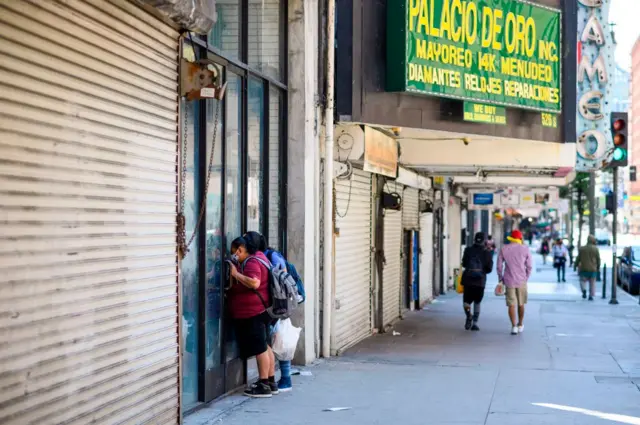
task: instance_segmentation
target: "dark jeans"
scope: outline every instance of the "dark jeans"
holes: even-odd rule
[[[558,282],[563,281],[565,281],[566,266],[564,262],[557,266],[557,276]]]

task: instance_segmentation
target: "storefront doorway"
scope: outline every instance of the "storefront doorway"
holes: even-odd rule
[[[182,385],[183,409],[186,414],[202,405],[247,383],[247,365],[239,356],[234,332],[225,310],[225,291],[227,271],[224,265],[232,240],[250,229],[262,232],[272,247],[285,251],[285,210],[287,85],[285,68],[286,58],[286,2],[279,0],[224,0],[216,3],[218,21],[208,37],[188,36],[183,39],[183,57],[190,61],[207,63],[216,69],[227,86],[223,101],[210,100],[181,101],[181,139],[186,139],[186,154],[181,144],[181,153],[186,159],[184,208],[188,240],[195,231],[196,236],[188,254],[181,262],[182,302]],[[204,204],[204,218],[196,229],[198,214]]]

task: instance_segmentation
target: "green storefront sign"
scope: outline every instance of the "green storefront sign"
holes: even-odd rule
[[[561,14],[558,10],[518,0],[387,0],[387,91],[408,92],[558,113],[561,109]]]

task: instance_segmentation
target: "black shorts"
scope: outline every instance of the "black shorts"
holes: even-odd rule
[[[467,304],[477,303],[480,304],[484,296],[484,287],[478,286],[464,286],[463,301],[466,305]]]
[[[264,353],[271,342],[271,324],[272,320],[267,311],[247,319],[234,319],[235,331],[241,358],[246,359]]]

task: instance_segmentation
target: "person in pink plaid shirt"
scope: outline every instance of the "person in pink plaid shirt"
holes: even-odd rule
[[[527,283],[531,275],[533,262],[531,253],[528,247],[522,244],[523,236],[519,230],[513,230],[510,236],[507,238],[511,243],[503,247],[500,251],[497,261],[497,272],[499,281],[505,285],[506,289],[506,301],[512,326],[511,334],[516,335],[523,332],[524,328],[523,322],[528,295],[527,288]],[[518,313],[516,323],[516,305]]]

